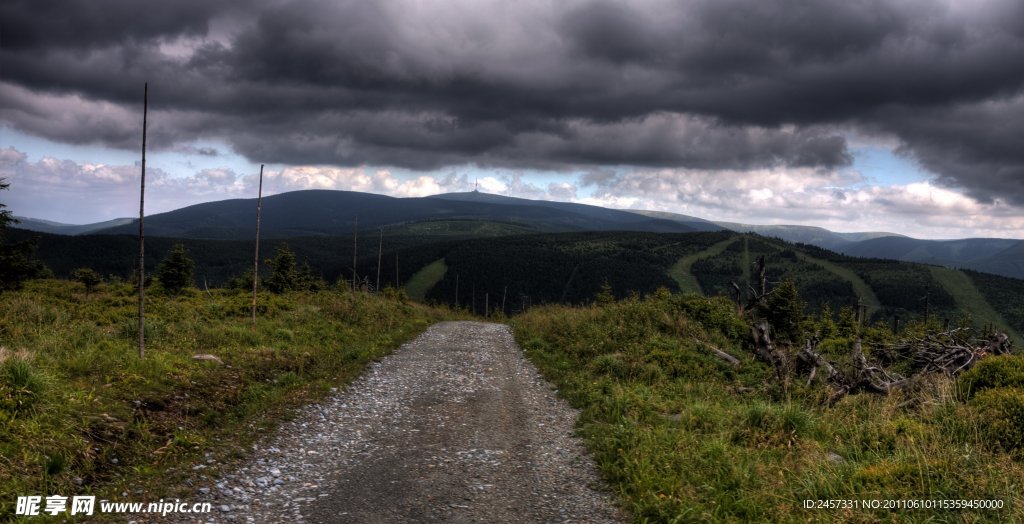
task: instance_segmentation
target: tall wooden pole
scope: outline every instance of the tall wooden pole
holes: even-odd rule
[[[456,276],[455,291],[455,305],[457,309],[459,306],[459,276],[460,276],[457,272]]]
[[[375,288],[375,292],[380,293],[380,276],[381,270],[382,252],[383,230],[381,227],[380,232],[380,236],[378,254],[378,261],[376,281]]]
[[[352,281],[352,290],[355,291],[357,290],[357,242],[358,220],[358,215],[356,215],[354,220],[353,231],[353,259],[352,272],[353,276]]]
[[[262,193],[262,184],[264,165],[261,164],[259,179],[258,200],[256,218],[256,232],[255,241],[254,264],[253,284],[252,315],[252,324],[254,330],[256,323],[257,290],[258,282],[258,270],[260,229],[261,221]]]
[[[146,147],[148,108],[148,81],[144,86],[144,109],[143,128],[142,149],[140,195],[139,243],[138,277],[139,297],[138,309],[139,345],[139,359],[145,358],[145,298],[144,289],[145,283],[144,260],[144,202],[146,159]]]
[[[398,262],[399,264],[399,258],[397,250],[395,256],[395,276],[396,274],[395,280],[396,284],[395,285],[396,290],[400,288],[400,280],[399,267]]]

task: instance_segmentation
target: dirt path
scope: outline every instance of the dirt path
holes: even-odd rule
[[[556,396],[518,349],[506,325],[471,322],[446,322],[431,327],[424,334],[375,364],[346,390],[319,404],[307,408],[235,471],[225,475],[214,485],[200,488],[195,500],[214,502],[214,514],[203,520],[226,522],[623,522],[623,514],[611,505],[609,496],[600,491],[596,470],[577,439],[571,436],[576,413]]]

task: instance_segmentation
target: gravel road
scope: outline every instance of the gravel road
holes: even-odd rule
[[[625,518],[602,489],[596,470],[578,439],[571,436],[576,412],[558,398],[520,351],[506,325],[474,322],[448,322],[434,325],[416,339],[374,364],[345,390],[303,410],[295,420],[286,423],[241,466],[200,490],[189,502],[213,502],[214,513],[203,517],[205,522],[623,522]]]

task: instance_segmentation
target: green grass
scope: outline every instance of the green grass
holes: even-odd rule
[[[191,289],[176,297],[152,293],[147,300],[147,353],[143,360],[137,354],[136,298],[130,286],[105,285],[87,297],[80,284],[57,281],[30,282],[22,291],[5,293],[0,301],[0,521],[10,519],[17,495],[90,494],[120,499],[120,492],[132,493],[131,500],[150,500],[179,495],[185,478],[203,473],[216,474],[216,467],[194,473],[188,464],[211,453],[222,463],[243,453],[250,442],[272,429],[297,406],[311,402],[358,376],[367,363],[384,355],[437,320],[449,317],[446,311],[363,293],[333,292],[260,295],[257,327],[250,325],[250,295],[216,290],[208,294]],[[196,361],[193,354],[215,354],[224,364]]]
[[[444,259],[439,259],[429,264],[418,271],[406,282],[405,289],[409,297],[419,302],[423,302],[429,290],[442,280],[447,269]]]
[[[850,282],[855,292],[867,307],[869,315],[882,307],[881,303],[870,286],[850,269],[841,266],[832,262],[813,257],[804,253],[796,252],[797,257],[802,260],[819,266],[842,279]]]
[[[970,311],[976,324],[991,324],[999,329],[1006,330],[1006,334],[1017,344],[1024,342],[1020,335],[989,303],[981,294],[967,275],[958,270],[936,266],[927,266],[934,278],[955,300],[959,307],[966,311]]]
[[[685,293],[695,293],[699,294],[703,293],[697,278],[692,274],[691,269],[694,263],[698,260],[717,256],[721,254],[728,246],[737,241],[739,237],[734,237],[717,243],[706,249],[697,253],[680,258],[668,271],[669,276],[677,282],[681,291]]]
[[[831,407],[824,407],[825,388],[795,380],[787,392],[777,384],[772,371],[749,355],[746,322],[736,316],[734,307],[727,299],[674,295],[586,308],[547,307],[535,309],[513,320],[516,336],[529,357],[581,413],[577,429],[592,452],[603,475],[636,522],[1007,522],[1024,520],[1024,500],[1020,488],[1024,463],[983,436],[985,427],[995,427],[975,405],[961,400],[949,380],[941,377],[920,383],[912,392],[886,397],[868,394],[851,394]],[[844,510],[804,509],[803,501],[823,499],[1001,499],[1006,505],[1004,510]],[[709,355],[703,348],[710,344],[729,352],[742,360],[735,368]]]

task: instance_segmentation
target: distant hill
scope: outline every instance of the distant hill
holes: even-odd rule
[[[807,244],[835,251],[849,256],[886,259],[940,265],[953,268],[965,268],[1015,278],[1024,278],[1024,241],[1015,239],[977,238],[950,240],[933,240],[917,239],[889,232],[856,232],[848,233],[834,232],[820,227],[796,225],[758,225],[729,222],[712,222],[690,216],[663,212],[633,211],[646,216],[662,218],[675,221],[699,231],[725,229],[737,232],[750,232],[767,237],[778,238],[788,242]]]
[[[728,228],[704,219],[687,215],[668,212],[641,210],[627,210],[631,212],[653,218],[669,220],[679,223],[691,228],[696,231],[719,231]]]
[[[646,217],[626,212],[585,205],[518,199],[480,193],[465,193],[416,198],[397,198],[373,194],[343,191],[309,190],[284,193],[264,198],[261,234],[269,238],[282,238],[306,236],[329,236],[350,234],[354,228],[369,229],[432,220],[480,220],[518,225],[537,232],[607,231],[683,232],[692,231],[689,227],[669,220]],[[248,239],[254,236],[256,199],[236,199],[200,204],[146,217],[147,235],[182,238],[225,239]],[[98,231],[105,234],[132,233],[135,226],[129,224]]]
[[[834,250],[869,239],[890,237],[907,238],[894,233],[882,232],[861,232],[845,233],[835,232],[819,227],[795,225],[756,225],[727,222],[715,222],[721,226],[732,231],[743,232],[752,232],[763,236],[779,238],[788,242],[803,243]]]
[[[123,225],[132,223],[134,219],[128,218],[119,218],[101,222],[81,225],[75,225],[45,220],[22,217],[15,217],[18,222],[15,226],[23,229],[46,233],[65,235],[78,235],[87,234]]]
[[[1016,278],[1024,278],[1024,241],[1009,239],[920,240],[888,232],[839,233],[818,227],[797,225],[759,225],[729,222],[713,222],[698,217],[658,211],[618,210],[583,204],[516,198],[473,191],[414,198],[397,198],[373,194],[342,191],[312,190],[277,194],[264,199],[262,234],[267,239],[351,235],[354,228],[367,231],[385,227],[395,234],[438,236],[453,238],[489,237],[520,234],[599,231],[626,231],[668,233],[728,230],[743,233],[750,232],[787,241],[820,247],[853,256],[908,261],[971,269]],[[235,199],[199,204],[146,217],[147,236],[200,239],[243,240],[254,238],[255,199]],[[136,234],[138,224],[132,219],[125,218],[93,224],[72,225],[21,217],[20,228],[59,235],[108,234]]]
[[[865,240],[889,236],[902,237],[902,235],[886,232],[860,232],[846,233],[834,232],[820,227],[796,225],[759,225],[719,221],[715,222],[692,216],[667,212],[639,210],[629,210],[635,213],[650,217],[671,220],[699,231],[707,231],[728,230],[738,232],[752,232],[763,236],[779,238],[788,242],[804,243],[828,249],[835,249]]]
[[[836,249],[847,255],[861,257],[883,258],[906,261],[927,263],[953,267],[965,268],[1018,278],[1024,278],[1024,241],[1012,239],[984,238],[976,238],[953,240],[924,240],[905,237],[883,237],[849,244]]]

